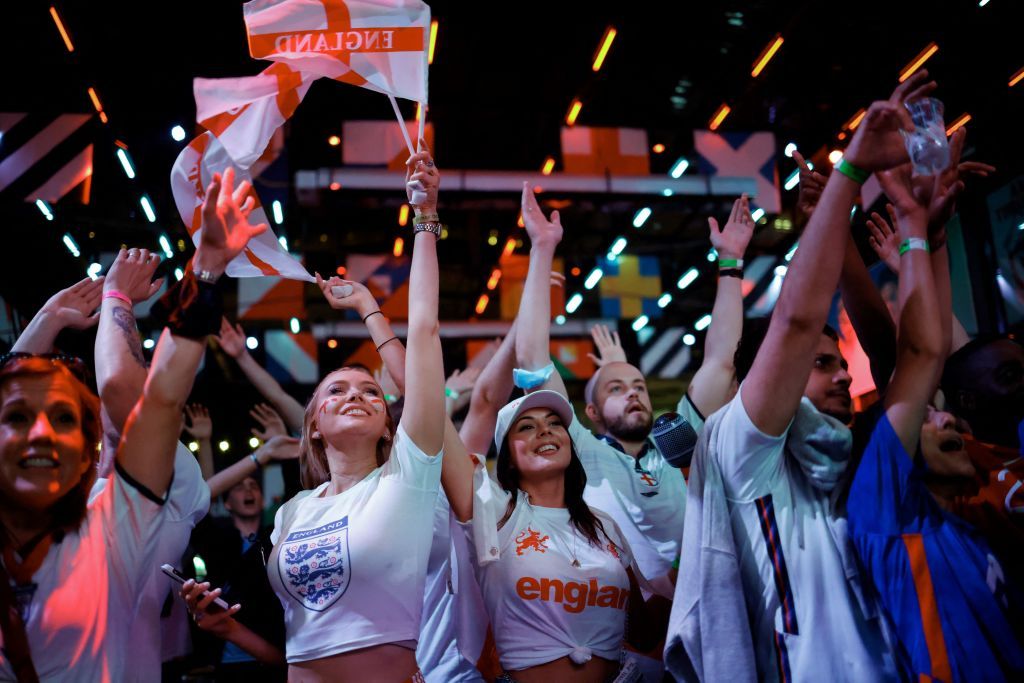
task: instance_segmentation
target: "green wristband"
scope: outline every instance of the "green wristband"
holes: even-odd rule
[[[725,268],[743,268],[744,264],[743,259],[719,259],[718,264],[720,269]]]
[[[905,240],[900,244],[898,252],[901,256],[912,250],[921,250],[927,253],[931,251],[928,241],[926,239],[913,237]]]
[[[858,168],[843,158],[834,166],[835,170],[841,173],[860,185],[864,184],[870,176],[870,173]]]

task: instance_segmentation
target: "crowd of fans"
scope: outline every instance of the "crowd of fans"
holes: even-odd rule
[[[403,345],[365,286],[333,277],[316,281],[331,308],[358,313],[384,364],[383,375],[356,365],[329,371],[302,406],[246,351],[244,331],[224,318],[220,281],[227,265],[265,225],[250,225],[251,187],[228,170],[206,189],[201,238],[188,271],[152,308],[165,327],[150,363],[145,362],[132,310],[161,289],[152,279],[160,258],[144,249],[123,249],[103,278],[83,281],[52,296],[0,363],[0,681],[214,680],[367,681],[729,681],[1024,680],[1024,505],[1020,504],[1024,426],[1024,348],[1009,335],[968,336],[953,314],[945,227],[970,176],[993,173],[987,164],[962,160],[964,128],[949,138],[950,164],[932,176],[911,170],[902,134],[914,128],[906,106],[937,87],[922,70],[869,106],[840,162],[826,179],[799,157],[804,230],[770,319],[743,319],[742,262],[755,227],[746,195],[737,198],[724,225],[709,217],[709,238],[719,257],[720,275],[702,362],[675,410],[699,435],[688,469],[670,461],[652,437],[653,409],[643,372],[629,362],[616,333],[594,327],[597,370],[586,386],[579,417],[549,357],[550,291],[565,281],[551,266],[564,232],[557,210],[546,216],[532,190],[524,184],[521,212],[530,241],[530,263],[516,320],[482,365],[444,375],[438,318],[439,173],[424,142],[407,163],[407,182],[426,191],[415,211],[407,334]],[[214,471],[210,412],[188,402],[197,368],[212,337],[266,400],[251,411],[261,446],[229,467]],[[868,222],[871,246],[898,276],[898,307],[890,312],[871,279],[851,234],[851,211],[868,175],[876,175],[890,203]],[[878,401],[855,413],[846,361],[826,320],[837,288],[870,363]],[[268,521],[261,473],[270,462],[297,463],[300,485]],[[52,351],[58,331],[96,327],[95,368]],[[195,453],[181,443],[183,429],[199,445]]]

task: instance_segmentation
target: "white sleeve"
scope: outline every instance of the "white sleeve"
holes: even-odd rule
[[[599,461],[602,449],[607,447],[606,443],[597,438],[593,433],[582,424],[574,414],[568,431],[577,455],[586,468]]]
[[[188,522],[191,528],[208,513],[210,505],[210,490],[202,476],[201,469],[196,458],[185,445],[179,442],[175,451],[174,475],[166,506],[167,521],[176,522]]]
[[[429,455],[419,449],[400,423],[395,434],[393,446],[389,457],[383,468],[382,475],[386,477],[396,477],[411,487],[424,490],[437,490],[440,485],[441,465],[443,453],[443,449],[434,455]]]
[[[498,521],[505,515],[511,495],[489,476],[484,461],[474,456],[474,477],[473,514],[470,523],[473,543],[478,564],[482,566],[498,560],[500,556],[500,547],[498,539]]]
[[[736,395],[723,410],[723,414],[711,436],[715,443],[715,453],[722,476],[727,498],[739,502],[749,502],[768,494],[782,475],[784,466],[783,453],[789,426],[780,436],[771,436],[763,433],[753,424],[741,401],[742,385]]]

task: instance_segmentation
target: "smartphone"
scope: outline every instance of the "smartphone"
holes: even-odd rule
[[[170,578],[175,581],[180,585],[185,583],[189,579],[176,570],[171,564],[163,564],[160,569]],[[222,599],[218,596],[207,609],[212,612],[221,610],[225,611],[229,609],[229,605]],[[204,591],[204,597],[209,594],[209,591]]]

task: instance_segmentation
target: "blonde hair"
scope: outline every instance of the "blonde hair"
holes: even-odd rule
[[[322,436],[314,438],[312,434],[317,429],[314,424],[320,392],[329,377],[336,372],[348,370],[363,372],[372,378],[369,369],[361,365],[352,365],[338,368],[327,375],[316,388],[304,412],[299,461],[300,469],[300,480],[304,489],[313,489],[330,479],[330,471],[325,447]],[[397,426],[385,402],[386,434],[379,439],[376,445],[377,466],[381,466],[387,461]],[[381,390],[382,398],[385,393]]]

